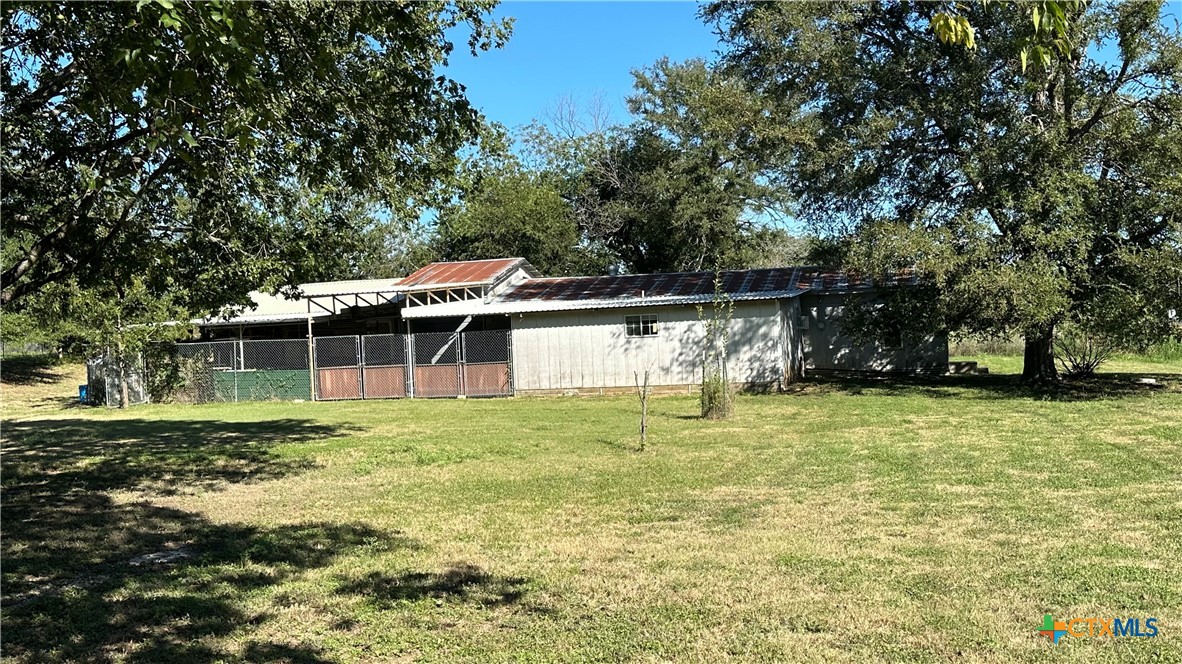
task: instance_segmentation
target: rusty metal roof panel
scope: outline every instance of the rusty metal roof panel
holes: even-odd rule
[[[398,282],[399,288],[423,288],[486,284],[494,283],[507,273],[519,267],[525,267],[527,271],[532,274],[533,270],[523,258],[505,258],[499,259],[430,263]]]
[[[811,266],[786,267],[707,272],[542,278],[528,279],[478,307],[480,313],[513,313],[648,306],[689,305],[708,303],[714,299],[716,275],[723,294],[733,301],[765,300],[796,297],[808,291],[837,293],[870,290],[875,284],[869,277],[836,269]],[[407,309],[403,314],[407,319],[478,313],[471,303],[449,303]],[[887,284],[917,283],[914,273],[907,271],[891,275]]]
[[[528,280],[498,298],[502,302],[605,300],[621,298],[688,297],[713,295],[715,272],[689,272],[679,273],[610,276],[542,278]],[[846,290],[870,287],[870,280],[839,271],[812,267],[783,267],[725,271],[718,273],[719,284],[722,292],[735,299],[753,299],[763,294],[810,290]]]

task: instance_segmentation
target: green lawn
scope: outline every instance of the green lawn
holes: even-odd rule
[[[1101,371],[1107,373],[1145,374],[1152,375],[1159,373],[1173,374],[1182,373],[1182,359],[1165,361],[1151,359],[1133,355],[1119,355],[1101,366]],[[991,373],[1000,374],[1021,374],[1023,362],[1022,355],[967,355],[960,357],[953,357],[952,360],[969,360],[978,361],[981,366],[988,367]]]
[[[1125,374],[1055,393],[1026,392],[1001,375],[915,381],[811,383],[789,394],[741,397],[734,420],[701,422],[689,397],[652,398],[648,450],[636,451],[637,400],[631,397],[147,406],[120,411],[65,406],[79,376],[74,369],[5,388],[3,471],[3,656],[6,661],[580,661],[1182,661],[1182,365],[1153,363],[1114,368],[1156,374],[1165,387],[1139,387]],[[1076,616],[1158,617],[1157,638],[1066,639],[1055,645],[1036,635],[1045,612],[1061,619]],[[160,552],[180,552],[163,563],[142,558]],[[1000,358],[977,358],[997,372]]]

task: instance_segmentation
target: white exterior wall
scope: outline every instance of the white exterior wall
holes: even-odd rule
[[[948,350],[947,335],[935,334],[919,338],[902,336],[902,347],[889,348],[875,342],[859,345],[842,330],[841,323],[846,295],[815,295],[807,294],[801,297],[801,313],[808,321],[808,329],[802,331],[804,369],[850,371],[917,373],[945,373],[948,365]]]
[[[635,386],[635,372],[650,371],[650,385],[686,385],[700,383],[704,331],[694,306],[664,306],[516,314],[511,317],[514,388],[518,390],[569,390]],[[776,300],[735,302],[728,346],[728,370],[731,381],[739,383],[778,383],[784,375],[786,338],[779,304]],[[658,314],[658,335],[651,337],[627,337],[625,333],[625,315]]]
[[[785,383],[790,383],[799,379],[803,374],[803,342],[800,327],[801,306],[799,297],[781,301],[780,312],[784,334]]]

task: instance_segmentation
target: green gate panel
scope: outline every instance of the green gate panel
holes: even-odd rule
[[[217,372],[214,376],[214,387],[217,401],[247,401],[311,399],[310,377],[308,370],[254,370],[252,371],[227,371]],[[237,400],[235,396],[235,378],[237,378]]]

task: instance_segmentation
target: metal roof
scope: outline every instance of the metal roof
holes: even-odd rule
[[[458,286],[484,285],[494,283],[509,272],[523,266],[531,276],[536,276],[532,267],[522,257],[452,262],[435,262],[422,267],[397,283],[401,290]]]
[[[486,302],[454,302],[404,309],[403,318],[424,318],[475,314],[498,314],[628,307],[703,304],[715,299],[715,272],[688,272],[678,273],[586,277],[531,278]],[[717,274],[721,292],[733,301],[744,301],[795,297],[807,291],[826,292],[845,292],[867,290],[875,286],[873,279],[830,268],[802,266],[723,271]],[[894,276],[881,286],[916,282],[911,272]]]
[[[402,316],[409,319],[446,316],[648,306],[686,305],[710,302],[715,297],[715,273],[707,271],[678,273],[538,278],[533,268],[522,257],[486,260],[430,263],[404,279],[378,279],[300,284],[304,298],[292,300],[255,291],[249,294],[255,306],[229,318],[213,317],[192,322],[208,326],[292,322],[330,315],[331,311],[309,305],[309,300],[355,296],[381,295],[382,301],[394,302],[402,298],[395,293],[423,289],[493,284],[519,267],[532,277],[492,298],[403,308]],[[802,266],[722,271],[717,274],[723,294],[736,301],[795,297],[805,292],[845,292],[870,289],[877,284],[868,277],[817,266]],[[917,276],[908,270],[878,284],[888,286],[917,283]],[[365,306],[368,302],[354,302],[354,306]]]
[[[312,282],[297,285],[302,297],[295,299],[288,299],[282,296],[256,291],[248,293],[253,305],[243,308],[235,316],[214,316],[190,321],[195,324],[212,327],[252,324],[302,322],[310,317],[315,318],[330,315],[328,311],[314,307],[310,307],[307,300],[311,298],[387,292],[395,290],[399,279],[370,279],[327,282]],[[226,313],[233,314],[237,308],[228,308]]]
[[[401,280],[396,278],[389,278],[385,279],[371,279],[305,283],[298,286],[304,298],[324,296],[364,294],[396,291]]]
[[[715,296],[711,293],[690,296],[630,297],[578,300],[528,300],[508,302],[498,299],[484,305],[460,301],[409,308],[402,310],[403,319],[454,317],[478,314],[483,315],[639,307],[709,304]],[[745,301],[786,298],[798,296],[806,291],[796,289],[783,291],[765,291],[730,297],[734,301]]]
[[[721,292],[731,297],[744,299],[764,294],[810,290],[839,291],[867,289],[873,285],[872,279],[834,269],[804,266],[722,271],[718,273],[705,271],[696,272],[588,277],[543,278],[527,280],[501,297],[501,301],[521,301],[530,300],[565,301],[596,300],[629,297],[690,297],[714,294],[716,273]]]
[[[240,315],[229,318],[212,317],[192,320],[191,323],[205,327],[218,327],[244,325],[277,324],[287,323],[306,322],[309,317],[316,318],[328,314],[324,312],[315,312],[309,313],[305,311],[299,313],[283,314],[254,314],[247,311]]]

